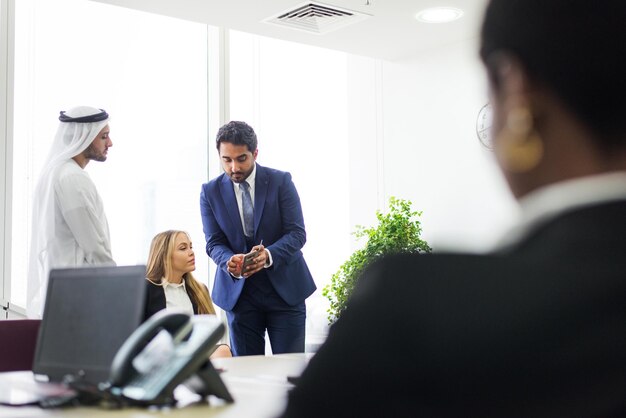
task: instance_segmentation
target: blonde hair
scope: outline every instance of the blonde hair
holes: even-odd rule
[[[153,239],[150,248],[147,265],[147,279],[156,284],[161,284],[163,278],[167,278],[171,276],[172,270],[172,255],[174,251],[176,238],[180,233],[189,236],[185,231],[169,230],[157,234]],[[197,307],[198,314],[215,314],[215,310],[207,288],[193,277],[192,273],[188,272],[183,275],[183,279],[188,290],[189,296]]]

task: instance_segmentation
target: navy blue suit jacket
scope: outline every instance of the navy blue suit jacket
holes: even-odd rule
[[[254,221],[255,231],[253,241],[256,245],[263,239],[263,245],[271,252],[273,263],[271,267],[265,270],[273,287],[288,305],[294,305],[303,301],[316,290],[316,286],[304,259],[301,250],[307,240],[299,196],[289,173],[263,167],[257,164],[255,182]],[[227,270],[227,261],[235,254],[245,253],[248,251],[232,181],[225,173],[202,186],[200,205],[206,244],[206,252],[216,264],[217,268],[212,294],[213,302],[226,311],[231,311],[238,299],[243,287],[245,280],[254,280],[254,276],[247,279],[234,279]]]

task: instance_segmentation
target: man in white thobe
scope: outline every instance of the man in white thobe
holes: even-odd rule
[[[108,115],[103,109],[81,106],[60,113],[60,126],[36,187],[33,201],[31,237],[27,289],[27,313],[29,317],[37,318],[42,316],[50,269],[94,265],[114,265],[111,249],[109,229],[102,201],[92,180],[84,169],[91,160],[106,161],[108,149],[112,144],[109,134]]]

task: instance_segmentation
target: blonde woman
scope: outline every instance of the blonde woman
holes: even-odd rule
[[[215,310],[206,286],[195,279],[192,274],[195,269],[195,256],[189,235],[185,231],[169,230],[157,234],[152,241],[147,266],[147,299],[144,316],[145,320],[162,309],[171,308],[181,309],[190,314],[215,314]],[[211,358],[232,356],[229,346],[225,344],[220,344],[211,356]]]

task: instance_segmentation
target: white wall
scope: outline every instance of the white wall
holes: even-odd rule
[[[369,58],[351,57],[349,61],[349,109],[351,146],[354,151],[351,161],[352,206],[351,223],[372,225],[376,208],[385,208],[387,199],[391,196],[412,200],[414,209],[422,211],[423,236],[436,251],[453,250],[481,252],[489,249],[517,217],[517,208],[488,151],[479,144],[475,131],[476,116],[487,100],[486,80],[477,53],[476,40],[471,40],[424,54],[417,59],[398,62],[382,62]]]

